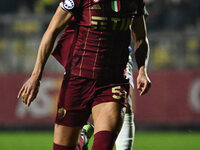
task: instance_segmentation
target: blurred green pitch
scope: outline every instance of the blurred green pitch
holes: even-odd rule
[[[134,150],[200,150],[200,132],[168,132],[164,131],[166,132],[137,132],[136,135],[135,141]],[[24,132],[20,131],[16,132],[6,131],[7,132],[0,131],[0,149],[3,150],[52,150],[53,132],[51,131],[40,131]],[[90,142],[90,149],[91,147],[92,139]]]

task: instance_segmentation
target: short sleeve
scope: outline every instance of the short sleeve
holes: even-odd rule
[[[80,5],[80,1],[82,0],[62,0],[59,5],[61,8],[74,14],[76,12]]]

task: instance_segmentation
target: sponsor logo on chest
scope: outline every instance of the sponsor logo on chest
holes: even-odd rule
[[[98,30],[108,30],[117,31],[115,30],[120,31],[125,31],[129,29],[129,26],[131,22],[131,18],[122,18],[112,17],[110,18],[106,17],[92,16],[91,19],[91,23],[92,27]]]

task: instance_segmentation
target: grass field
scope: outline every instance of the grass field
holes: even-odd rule
[[[134,150],[200,150],[200,132],[137,132],[136,135],[135,141]],[[53,132],[48,131],[42,132],[37,131],[31,132],[4,132],[0,131],[0,150],[52,150],[52,148]],[[92,139],[89,146],[91,147]]]

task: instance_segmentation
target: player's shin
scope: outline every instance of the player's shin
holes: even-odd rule
[[[94,136],[94,141],[93,145],[92,150],[112,150],[113,147],[116,139],[117,135],[111,131],[99,131],[101,132],[97,132]]]

